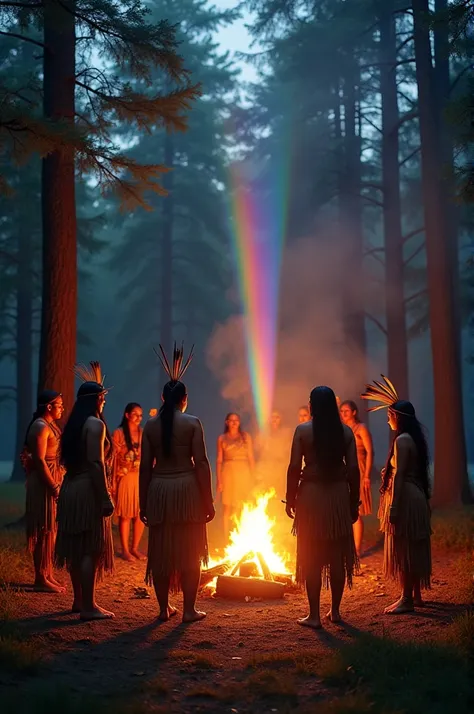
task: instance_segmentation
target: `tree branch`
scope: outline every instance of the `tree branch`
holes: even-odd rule
[[[420,146],[415,149],[400,162],[399,163],[399,167],[401,167],[417,154],[421,151],[421,146]]]
[[[387,330],[379,320],[368,312],[365,312],[365,317],[369,320],[385,335],[387,335]]]
[[[412,238],[419,234],[424,232],[424,226],[421,227],[416,229],[410,232],[402,237],[402,243],[405,244]]]
[[[31,38],[24,36],[20,34],[10,32],[0,31],[0,35],[1,35],[18,39],[38,46],[42,48],[43,49],[45,49],[45,45],[42,43]]]
[[[422,296],[427,294],[427,289],[425,288],[413,294],[407,298],[406,298],[404,302],[405,304],[406,305],[411,302]]]
[[[412,254],[411,256],[404,261],[404,265],[407,266],[418,254],[422,252],[425,247],[425,242],[422,242]]]

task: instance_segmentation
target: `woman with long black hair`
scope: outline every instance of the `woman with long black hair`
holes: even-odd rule
[[[96,605],[95,597],[95,584],[102,574],[113,570],[113,549],[111,525],[111,518],[114,509],[109,490],[110,485],[107,473],[108,463],[112,455],[112,441],[102,415],[107,391],[104,386],[99,364],[94,362],[89,369],[83,366],[76,367],[76,374],[85,380],[77,392],[77,398],[63,432],[61,442],[61,460],[67,472],[59,495],[57,516],[58,532],[56,543],[56,561],[59,567],[66,566],[70,574],[74,593],[73,612],[78,612],[82,620],[110,619],[114,614]]]
[[[143,416],[143,409],[137,402],[132,402],[126,405],[120,425],[113,433],[114,455],[114,484],[115,514],[119,520],[119,529],[122,551],[122,557],[127,561],[143,560],[145,556],[139,551],[139,544],[143,534],[144,526],[139,516],[139,468],[141,451],[142,431],[140,426]],[[133,525],[132,549],[129,546],[131,522]]]
[[[401,597],[383,611],[388,614],[413,613],[415,606],[423,606],[421,590],[430,588],[432,564],[431,555],[431,514],[429,504],[431,493],[429,470],[429,453],[426,439],[413,405],[408,401],[400,400],[392,383],[382,375],[383,383],[375,382],[375,386],[367,385],[363,398],[379,402],[378,406],[372,407],[369,412],[388,407],[388,423],[395,435],[382,476],[381,497],[379,511],[380,529],[384,534],[384,576],[399,580],[402,586]]]
[[[208,554],[206,524],[215,517],[213,502],[210,465],[207,456],[202,425],[198,418],[185,414],[187,403],[187,390],[181,379],[192,358],[192,352],[183,365],[183,349],[177,349],[175,344],[173,359],[170,365],[162,349],[162,364],[170,379],[163,387],[162,398],[163,403],[158,415],[146,423],[143,433],[139,485],[141,518],[149,528],[148,559],[146,581],[154,586],[160,610],[159,619],[166,622],[177,610],[169,604],[169,593],[183,589],[183,622],[189,623],[204,619],[205,614],[195,608],[201,565],[207,562]]]
[[[327,616],[333,622],[340,622],[340,605],[346,580],[350,587],[357,560],[352,525],[358,518],[360,479],[355,440],[351,429],[342,424],[334,392],[329,387],[320,386],[313,389],[310,396],[311,421],[299,425],[295,431],[287,477],[286,514],[295,519],[293,531],[297,537],[297,562],[296,573],[297,581],[306,585],[310,611],[308,616],[297,621],[301,625],[317,629],[321,628],[320,609],[320,596],[323,578],[326,586],[331,586],[331,608]]]
[[[43,592],[64,592],[65,588],[56,581],[53,574],[53,561],[56,530],[56,503],[64,473],[59,460],[59,450],[61,431],[57,423],[61,418],[64,410],[62,395],[54,390],[45,390],[38,395],[36,410],[26,431],[24,447],[20,457],[26,473],[26,532],[28,547],[33,556],[35,575],[34,589]]]

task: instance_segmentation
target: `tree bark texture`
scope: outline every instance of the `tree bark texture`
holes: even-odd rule
[[[463,484],[466,478],[467,465],[462,403],[462,393],[451,254],[441,175],[441,155],[436,105],[434,74],[432,63],[429,28],[427,22],[429,6],[428,0],[413,0],[414,33],[421,144],[422,183],[425,223],[431,338],[433,365],[435,406],[435,470],[433,503],[444,507],[460,505]]]
[[[385,249],[387,349],[387,367],[390,378],[395,384],[401,397],[409,399],[408,357],[404,285],[404,265],[401,210],[399,156],[399,118],[396,64],[397,60],[395,15],[392,0],[382,0],[379,7],[380,51],[380,85],[382,104],[382,157],[383,211]]]
[[[71,408],[74,400],[74,382],[72,368],[76,359],[77,299],[77,246],[75,192],[75,164],[74,149],[61,147],[43,159],[42,166],[43,279],[41,339],[39,374],[39,389],[55,389],[63,394],[66,412]],[[75,24],[73,0],[65,0],[61,5],[55,0],[44,0],[44,116],[53,121],[73,124],[75,113]]]
[[[163,200],[161,248],[161,289],[160,312],[160,341],[166,351],[171,349],[173,340],[173,248],[174,214],[173,186],[174,182],[173,172],[174,156],[174,143],[172,134],[166,133],[164,147],[164,164],[170,171],[164,175],[163,185],[169,193]]]

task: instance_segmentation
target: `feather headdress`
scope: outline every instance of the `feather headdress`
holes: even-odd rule
[[[104,392],[107,391],[104,386],[105,375],[102,374],[101,366],[98,361],[91,361],[88,366],[83,363],[76,364],[72,370],[76,377],[83,382],[94,382],[99,384],[104,387]]]
[[[399,399],[397,392],[392,382],[386,377],[386,376],[381,375],[383,382],[379,382],[374,380],[373,384],[366,385],[366,391],[361,394],[361,398],[368,401],[378,402],[378,405],[368,408],[368,412],[372,412],[386,408],[392,407]]]
[[[184,360],[184,343],[182,343],[181,347],[177,347],[176,342],[174,343],[173,356],[171,362],[168,359],[160,343],[159,347],[161,354],[155,349],[154,350],[159,359],[164,370],[169,377],[171,382],[179,382],[188,368],[194,356],[194,344],[192,347],[186,360]]]

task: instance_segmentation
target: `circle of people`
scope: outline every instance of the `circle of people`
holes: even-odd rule
[[[208,561],[207,525],[215,516],[211,471],[201,421],[186,412],[188,397],[182,378],[193,354],[184,365],[182,350],[175,349],[172,360],[161,361],[170,379],[163,387],[161,407],[142,429],[143,409],[135,401],[126,405],[119,428],[110,434],[103,413],[107,391],[98,362],[74,368],[82,383],[62,433],[58,425],[64,412],[62,394],[47,389],[38,396],[36,410],[27,430],[21,458],[26,474],[26,535],[35,570],[35,590],[64,593],[65,589],[55,578],[54,567],[68,569],[73,591],[72,611],[83,620],[103,620],[115,615],[96,603],[96,583],[113,569],[112,515],[117,516],[123,558],[127,561],[147,560],[145,581],[155,589],[161,621],[178,614],[170,602],[170,594],[183,590],[182,622],[199,622],[207,615],[196,608],[201,569]],[[371,473],[373,466],[373,446],[369,429],[361,422],[355,401],[340,401],[330,387],[318,386],[311,391],[308,405],[300,408],[288,465],[288,444],[278,411],[272,413],[268,432],[257,440],[258,460],[256,467],[251,435],[242,430],[239,414],[229,413],[217,444],[217,497],[222,500],[225,536],[229,533],[231,520],[253,490],[272,487],[281,495],[286,487],[285,509],[296,538],[296,581],[306,587],[309,613],[297,623],[317,629],[321,627],[320,596],[323,585],[331,588],[331,607],[326,617],[334,623],[341,620],[340,605],[346,583],[351,588],[353,575],[359,572],[365,516],[372,513]],[[384,611],[388,614],[410,613],[423,605],[421,590],[431,587],[431,551],[429,457],[425,436],[411,402],[400,400],[392,383],[384,376],[381,381],[367,386],[362,398],[378,402],[370,411],[386,408],[394,437],[381,478],[379,516],[384,539],[384,575],[401,582],[401,596]],[[149,529],[147,557],[139,547],[145,526]],[[273,499],[273,507],[283,508],[279,499]]]

